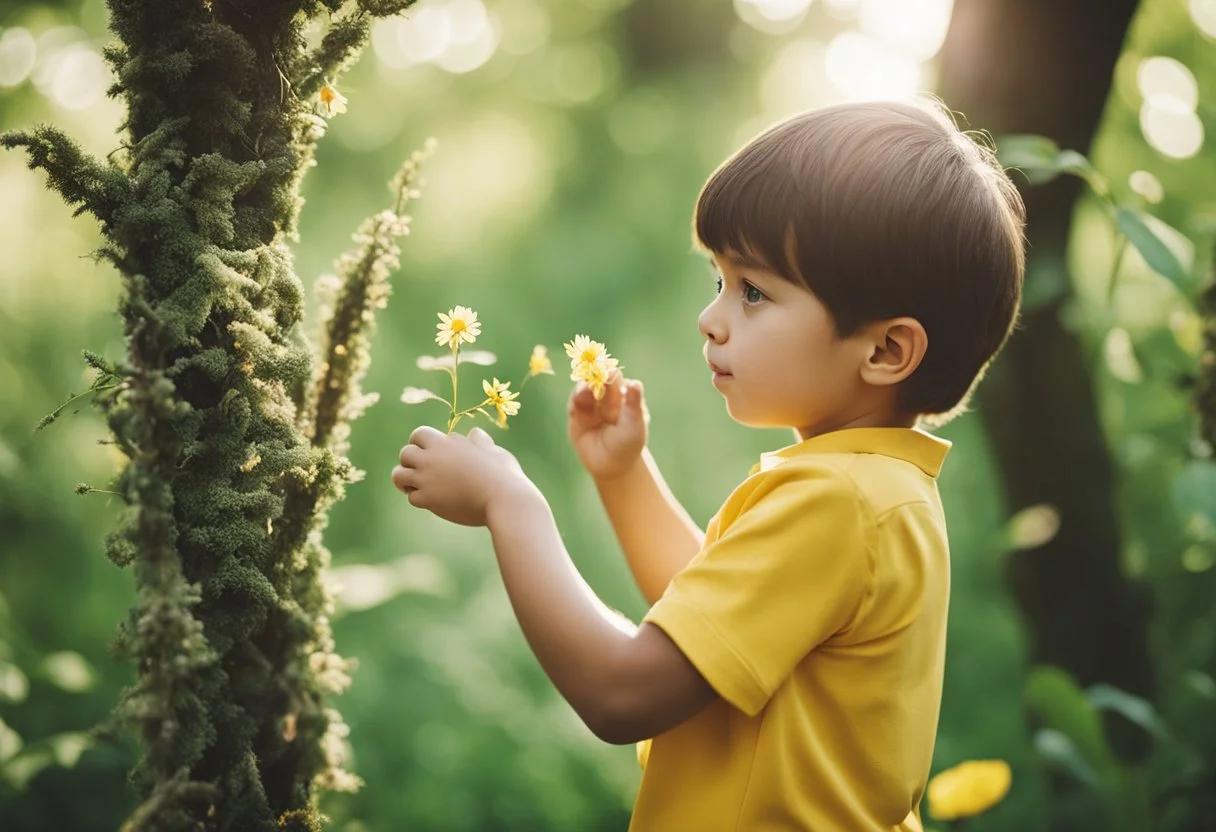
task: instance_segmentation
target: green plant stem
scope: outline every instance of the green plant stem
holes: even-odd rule
[[[453,419],[454,419],[453,424],[461,418],[475,413],[487,405],[492,403],[491,399],[487,398],[475,406],[474,406],[454,414]]]
[[[1116,250],[1108,283],[1107,292],[1107,306],[1113,309],[1118,280],[1124,256],[1128,246],[1128,238],[1116,229],[1119,239]]]
[[[96,386],[92,386],[78,394],[74,395],[61,404],[49,414],[43,418],[35,428],[36,433],[47,426],[56,419],[62,412],[65,409],[77,400],[90,394],[94,394],[119,387],[125,382],[120,382],[109,384]]]
[[[458,357],[460,341],[457,337],[453,346],[453,365],[451,372],[453,391],[453,396],[451,404],[452,413],[447,428],[447,433],[450,434],[454,428],[460,417],[457,413],[457,403],[458,399],[457,384],[457,378],[459,363]]]

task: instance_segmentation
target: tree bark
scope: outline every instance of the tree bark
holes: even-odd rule
[[[1008,566],[1009,583],[1029,629],[1031,663],[1056,665],[1070,671],[1082,686],[1103,682],[1151,698],[1154,684],[1147,642],[1147,596],[1120,569],[1121,536],[1115,507],[1113,467],[1097,412],[1097,405],[1082,343],[1061,321],[1061,310],[1071,293],[1065,257],[1080,181],[1063,176],[1047,186],[1032,188],[1019,181],[1028,211],[1027,297],[1055,296],[1023,309],[1022,324],[978,390],[980,410],[994,447],[1007,500],[1012,511],[1045,502],[1058,508],[1062,522],[1058,535],[1044,546],[1012,554]],[[1138,0],[958,0],[942,55],[940,92],[947,105],[993,135],[1030,133],[1048,136],[1062,147],[1088,153],[1110,90],[1113,71]]]

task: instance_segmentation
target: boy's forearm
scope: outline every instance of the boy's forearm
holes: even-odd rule
[[[595,478],[596,486],[635,580],[647,603],[652,605],[660,597],[673,577],[698,553],[704,541],[704,534],[676,499],[664,481],[650,452],[646,449],[636,463],[625,473],[609,479]]]
[[[536,491],[524,491],[507,496],[490,507],[487,519],[504,584],[524,635],[547,675],[587,725],[597,734],[611,715],[613,690],[618,686],[621,666],[638,628],[602,603],[577,571],[562,542],[546,500]]]

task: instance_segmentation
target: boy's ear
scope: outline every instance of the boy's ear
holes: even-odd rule
[[[927,334],[922,324],[914,318],[905,316],[876,322],[866,328],[868,352],[860,370],[863,380],[872,385],[885,386],[899,383],[907,379],[918,367],[926,354],[928,343]]]

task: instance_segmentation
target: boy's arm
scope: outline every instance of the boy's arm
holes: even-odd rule
[[[705,534],[695,523],[667,486],[649,450],[645,450],[627,470],[616,476],[594,478],[600,497],[633,576],[647,604],[653,605],[663,593],[672,578],[692,560],[703,544]]]
[[[501,493],[487,505],[486,519],[508,595],[525,636],[549,678],[592,731],[607,743],[624,744],[655,736],[687,720],[717,698],[715,691],[664,632],[652,624],[636,627],[603,604],[578,573],[561,540],[546,500],[533,488]],[[652,566],[643,573],[657,584],[661,570]],[[613,504],[624,509],[628,500],[621,498]],[[671,524],[668,531],[678,535],[681,527]],[[643,474],[637,474],[640,484],[647,483]],[[651,478],[651,488],[662,482]]]
[[[671,494],[646,446],[648,418],[641,381],[623,379],[615,371],[598,400],[584,383],[573,390],[569,403],[569,435],[580,460],[593,478],[632,573],[647,603],[652,604],[661,596],[670,581],[698,552],[705,536]]]
[[[504,584],[525,636],[549,678],[594,733],[606,741],[624,744],[657,735],[685,721],[715,699],[716,693],[682,652],[657,626],[644,624],[639,629],[605,606],[578,573],[562,542],[547,502],[533,483],[523,473],[516,459],[478,427],[465,436],[423,427],[414,431],[391,476],[396,487],[407,495],[410,503],[452,523],[489,527]]]

